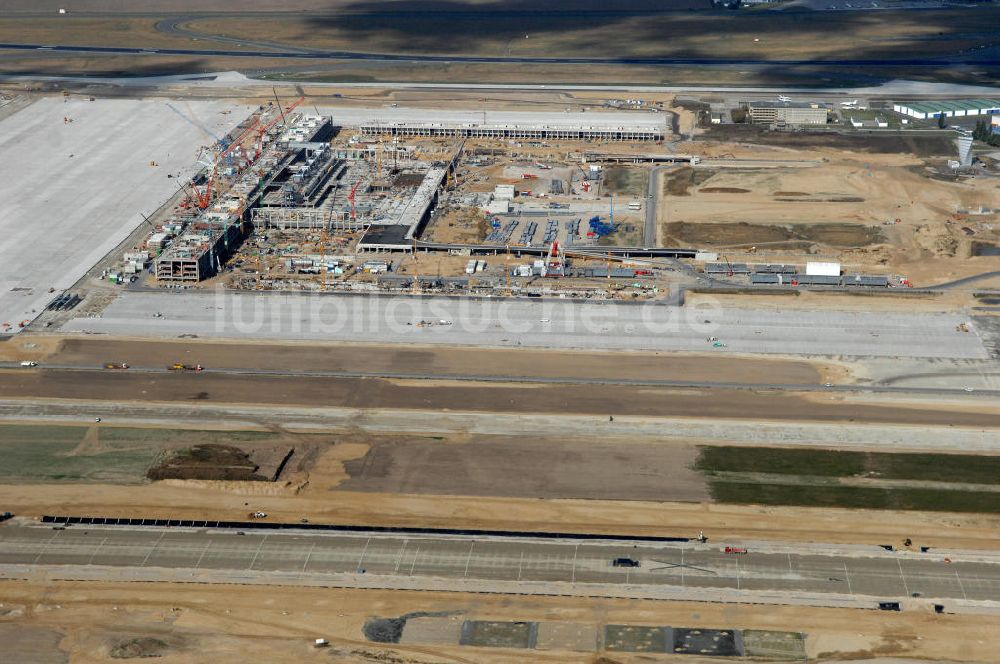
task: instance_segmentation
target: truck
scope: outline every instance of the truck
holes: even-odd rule
[[[27,361],[21,361],[19,366],[27,368],[38,367],[37,362],[33,361],[29,361],[25,360]]]
[[[201,372],[203,369],[202,365],[198,364],[191,365],[187,364],[175,363],[167,367],[169,371],[178,371]]]
[[[105,363],[104,366],[105,369],[118,370],[124,370],[129,368],[129,364],[122,362],[120,363]]]
[[[612,567],[636,568],[640,567],[641,563],[637,560],[630,557],[619,557],[612,560]]]
[[[641,210],[642,208],[642,202],[640,201],[633,201],[628,204],[628,209],[633,210]]]

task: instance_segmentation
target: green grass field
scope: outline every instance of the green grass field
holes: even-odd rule
[[[0,425],[0,483],[67,482],[143,483],[148,469],[166,449],[188,447],[201,443],[242,444],[274,441],[275,435],[268,432],[180,430],[133,428],[35,425]]]
[[[707,477],[713,500],[724,503],[909,510],[1000,513],[1000,492],[979,490],[975,485],[1000,485],[1000,457],[932,454],[899,454],[768,448],[704,447],[694,467]],[[909,482],[907,486],[878,486],[879,480],[901,480]],[[849,478],[862,478],[873,485],[859,486],[840,482]],[[787,483],[780,480],[781,476],[787,477]]]

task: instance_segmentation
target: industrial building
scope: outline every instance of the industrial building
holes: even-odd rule
[[[948,118],[956,118],[1000,114],[1000,100],[994,99],[972,99],[970,100],[949,100],[937,101],[903,102],[893,104],[893,110],[898,113],[918,119],[929,119],[941,116]]]
[[[331,155],[327,142],[334,131],[330,120],[317,116],[300,116],[290,123],[282,114],[283,126],[278,128],[276,117],[266,126],[262,125],[263,116],[256,114],[239,128],[242,132],[226,142],[220,156],[229,164],[226,169],[209,177],[199,176],[196,181],[208,180],[203,201],[196,201],[197,212],[175,219],[153,233],[147,241],[147,250],[161,251],[155,261],[155,275],[159,282],[197,282],[215,275],[241,242],[244,224],[251,219],[254,211],[261,206],[287,209],[288,205],[306,204],[319,200],[330,178],[338,169],[340,162]],[[210,183],[216,177],[230,177],[232,182],[227,195],[212,201]],[[254,156],[242,150],[241,144],[249,144],[255,131],[259,136]],[[270,138],[270,144],[264,149],[264,138]]]
[[[367,136],[385,135],[411,137],[444,137],[512,139],[635,141],[662,141],[665,134],[665,127],[635,124],[612,126],[601,124],[570,126],[549,124],[532,125],[526,124],[501,124],[446,122],[376,122],[360,125],[361,134]]]
[[[801,125],[826,125],[828,116],[827,109],[815,104],[800,102],[761,101],[751,101],[745,103],[748,115],[752,123],[779,127]]]

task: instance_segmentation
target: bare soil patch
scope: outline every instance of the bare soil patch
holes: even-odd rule
[[[609,167],[604,172],[603,186],[605,191],[618,195],[638,197],[645,197],[649,174],[647,169],[619,167]]]
[[[211,444],[203,444],[175,451],[147,472],[147,477],[152,480],[178,479],[190,480],[264,481],[275,482],[294,451],[294,447],[285,445],[269,446],[255,446],[250,452],[234,446]]]
[[[706,170],[696,170],[690,166],[686,166],[673,171],[666,173],[663,179],[663,194],[669,196],[686,196],[690,195],[689,188],[700,185],[710,179],[716,173]]]
[[[703,139],[739,142],[758,142],[771,145],[795,148],[834,148],[848,151],[889,154],[894,153],[911,154],[920,157],[950,156],[955,151],[953,135],[935,134],[926,136],[896,135],[845,134],[827,131],[813,132],[789,132],[771,131],[764,127],[751,125],[712,125],[703,135]]]
[[[501,496],[561,499],[570,498],[698,502],[708,500],[707,484],[699,472],[691,470],[698,452],[693,446],[673,445],[667,450],[655,445],[607,443],[479,436],[465,442],[446,441],[429,438],[392,438],[373,441],[364,456],[344,463],[349,478],[338,486],[337,490],[421,494]]]
[[[699,193],[718,193],[735,194],[750,193],[750,190],[741,188],[731,187],[704,187],[699,190]]]
[[[163,657],[167,652],[169,647],[167,643],[161,639],[150,637],[137,637],[119,641],[113,644],[110,649],[110,657],[114,659],[155,658]]]
[[[677,222],[667,224],[668,243],[722,246],[767,245],[771,248],[791,248],[814,244],[819,244],[841,248],[863,247],[883,243],[885,239],[880,229],[860,224],[838,223],[771,225],[742,222],[694,223]]]

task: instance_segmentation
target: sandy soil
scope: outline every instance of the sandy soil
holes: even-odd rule
[[[389,372],[402,374],[469,375],[642,379],[735,382],[754,382],[765,373],[771,382],[813,384],[846,378],[842,366],[781,358],[730,358],[713,355],[606,352],[591,352],[457,348],[411,345],[405,347],[375,345],[300,343],[222,343],[196,340],[170,341],[24,336],[0,344],[0,360],[42,359],[51,364],[66,364],[90,367],[116,361],[126,361],[135,367],[161,367],[180,361],[200,362],[212,368],[247,368],[295,371],[338,371]]]
[[[164,657],[155,660],[166,664],[184,662],[243,663],[251,651],[255,660],[279,663],[392,661],[401,664],[459,663],[510,664],[524,662],[529,652],[448,645],[388,645],[366,642],[361,629],[370,616],[393,617],[416,611],[449,612],[459,619],[538,620],[570,623],[671,625],[691,627],[790,630],[806,633],[807,656],[852,659],[876,656],[905,656],[922,659],[993,662],[999,641],[993,616],[949,616],[916,611],[893,614],[840,609],[714,605],[697,603],[542,597],[527,598],[445,593],[295,588],[270,588],[109,583],[48,582],[41,580],[5,583],[0,590],[4,613],[0,615],[0,625],[29,630],[28,634],[63,636],[56,647],[49,636],[46,654],[69,653],[70,663],[106,662],[113,643],[136,637],[155,637],[169,645]],[[609,653],[601,661],[593,654],[530,650],[531,661],[627,664],[650,661],[649,656]],[[314,650],[312,640],[321,637],[330,641],[330,649]]]
[[[723,221],[763,226],[835,224],[860,224],[883,233],[884,242],[853,248],[817,243],[819,257],[841,260],[846,270],[904,274],[919,286],[998,269],[1000,258],[971,256],[973,240],[995,240],[992,229],[997,226],[997,215],[978,216],[960,215],[959,210],[1000,207],[1000,189],[995,178],[984,177],[954,182],[929,177],[924,160],[911,155],[859,153],[830,149],[808,150],[724,143],[705,147],[708,155],[753,158],[818,160],[818,167],[799,169],[715,169],[700,174],[700,178],[711,177],[688,188],[688,195],[668,195],[658,211],[663,234],[669,235],[671,223],[707,224]],[[734,226],[731,241],[716,232],[713,246],[733,261],[802,263],[804,246],[787,246],[786,242],[769,242],[763,228],[758,241]],[[975,235],[967,235],[961,228],[970,228]],[[927,162],[939,165],[940,159]]]
[[[672,445],[667,449],[657,445],[630,445],[626,451],[620,444],[539,438],[521,439],[475,436],[466,441],[440,441],[412,437],[378,441],[345,465],[349,479],[338,487],[344,491],[526,497],[553,499],[572,498],[698,502],[709,499],[707,484],[701,474],[689,468],[697,458],[698,450],[694,446]]]
[[[0,485],[0,504],[22,516],[80,513],[111,516],[243,520],[250,510],[262,509],[276,522],[295,522],[304,517],[316,523],[522,530],[558,530],[568,532],[696,536],[700,530],[711,538],[882,544],[912,538],[914,547],[923,545],[941,548],[996,548],[1000,543],[1000,517],[987,515],[824,509],[604,500],[515,498],[422,494],[396,494],[342,490],[338,485],[345,475],[343,457],[356,457],[358,449],[337,450],[324,458],[296,485],[235,482],[159,482],[143,486],[48,484]]]
[[[204,374],[146,374],[122,372],[88,371],[57,372],[10,370],[0,372],[0,398],[101,399],[116,401],[203,402],[257,404],[276,406],[332,406],[364,409],[397,408],[446,412],[460,406],[460,410],[482,412],[539,413],[553,412],[667,417],[671,416],[808,421],[852,421],[985,427],[1000,427],[1000,411],[974,404],[967,408],[947,403],[935,409],[922,402],[909,407],[904,403],[874,405],[843,403],[813,403],[808,397],[787,392],[773,393],[738,390],[616,386],[613,391],[588,385],[561,385],[478,383],[466,381],[391,380],[374,378],[330,378]]]

